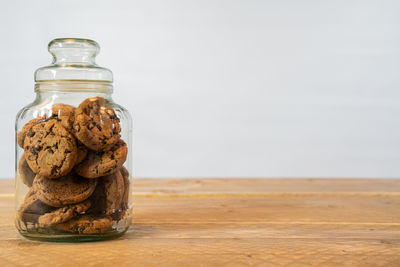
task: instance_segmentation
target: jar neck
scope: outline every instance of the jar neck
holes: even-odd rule
[[[113,90],[112,83],[107,82],[87,81],[68,81],[62,80],[64,81],[47,81],[37,82],[35,85],[35,93],[50,93],[52,92],[57,93],[85,93],[102,94],[111,95]]]

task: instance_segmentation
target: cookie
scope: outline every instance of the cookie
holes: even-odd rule
[[[40,122],[47,120],[47,115],[43,115],[45,116],[38,117],[31,120],[23,126],[19,133],[17,135],[17,143],[22,149],[24,146],[24,142],[26,135],[33,126]]]
[[[127,169],[123,166],[120,169],[121,174],[124,180],[124,191],[121,203],[121,209],[124,210],[128,209],[129,205],[129,201],[130,187],[129,173]]]
[[[48,227],[61,223],[65,222],[74,217],[80,214],[85,212],[90,207],[91,203],[89,200],[85,200],[84,202],[76,204],[74,204],[66,206],[56,209],[52,212],[46,213],[38,218],[38,222],[40,227]]]
[[[17,218],[26,223],[29,222],[33,223],[37,223],[39,217],[44,214],[48,212],[50,212],[55,209],[54,208],[47,205],[40,201],[35,194],[34,190],[31,188],[25,197],[24,201],[17,211]]]
[[[111,217],[107,216],[96,216],[96,217],[88,215],[82,215],[60,224],[57,224],[55,227],[60,230],[73,233],[82,234],[93,234],[102,233],[111,228],[113,223]]]
[[[77,159],[75,164],[79,164],[80,163],[86,158],[88,151],[88,150],[83,144],[78,141],[77,142],[77,153],[78,151]]]
[[[40,175],[36,175],[32,186],[37,196],[41,201],[50,206],[57,207],[62,207],[71,204],[75,204],[81,202],[85,200],[92,194],[96,187],[97,181],[96,179],[85,179],[77,175],[73,172],[69,173],[69,174],[58,179],[49,179],[44,177]]]
[[[98,179],[98,184],[95,191],[91,197],[93,205],[88,213],[96,214],[100,214],[111,215],[119,212],[124,193],[124,179],[119,170],[117,172],[111,175],[105,176]]]
[[[95,178],[111,174],[116,172],[122,165],[125,161],[127,156],[127,145],[123,140],[119,140],[115,145],[110,148],[110,150],[102,152],[96,151],[89,151],[87,156],[84,161],[83,161],[74,168],[77,173],[82,176],[86,178]]]
[[[25,157],[28,164],[32,171],[40,175],[51,178],[55,178],[63,176],[70,172],[76,163],[77,155],[77,148],[75,139],[56,119],[52,119],[45,122],[41,122],[33,126],[27,133],[24,141]]]
[[[52,116],[56,118],[60,122],[63,127],[69,131],[72,131],[74,121],[75,111],[76,108],[70,105],[59,103],[58,104],[54,104],[52,107]]]
[[[124,189],[121,200],[120,206],[118,210],[116,210],[111,214],[110,215],[113,219],[114,220],[118,221],[122,219],[125,215],[129,207],[129,195],[130,191],[129,174],[128,170],[124,167],[122,166],[119,170],[123,178],[124,182]]]
[[[31,187],[36,174],[32,171],[26,161],[25,156],[24,154],[23,154],[20,159],[18,165],[18,169],[19,175],[23,183],[29,187]]]
[[[107,150],[112,146],[117,143],[120,138],[120,133],[121,129],[120,125],[120,121],[116,114],[115,110],[111,107],[107,105],[107,101],[101,97],[90,97],[83,101],[76,109],[74,123],[73,127],[75,135],[79,141],[92,150],[100,151]]]

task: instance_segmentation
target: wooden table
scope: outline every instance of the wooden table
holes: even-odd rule
[[[22,238],[17,232],[13,223],[14,211],[13,180],[0,180],[0,205],[2,213],[0,220],[0,265],[35,266],[39,265],[64,266],[144,266],[289,266],[400,266],[400,180],[380,179],[136,179],[134,183],[134,216],[132,228],[122,238],[110,241],[68,244],[34,242]]]

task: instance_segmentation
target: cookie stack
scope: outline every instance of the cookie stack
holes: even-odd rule
[[[114,221],[121,221],[129,206],[129,172],[123,165],[127,157],[127,145],[121,138],[121,128],[119,119],[114,109],[108,105],[106,99],[99,97],[91,97],[86,99],[76,108],[66,104],[56,104],[52,106],[52,116],[43,116],[32,120],[25,124],[17,136],[17,144],[25,150],[18,164],[18,171],[23,183],[27,185],[30,189],[18,211],[18,219],[26,224],[30,223],[41,229],[48,228],[79,234],[88,234],[101,233],[111,228]]]

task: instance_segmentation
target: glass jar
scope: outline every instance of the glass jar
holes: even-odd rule
[[[83,39],[66,38],[52,40],[47,47],[53,58],[53,63],[35,71],[35,87],[36,97],[34,101],[20,110],[16,118],[15,172],[16,192],[16,226],[21,235],[31,239],[51,241],[86,241],[108,239],[120,236],[126,232],[131,221],[131,190],[132,120],[128,111],[113,101],[111,96],[113,76],[111,70],[97,66],[94,60],[100,49],[97,43],[91,40]]]

